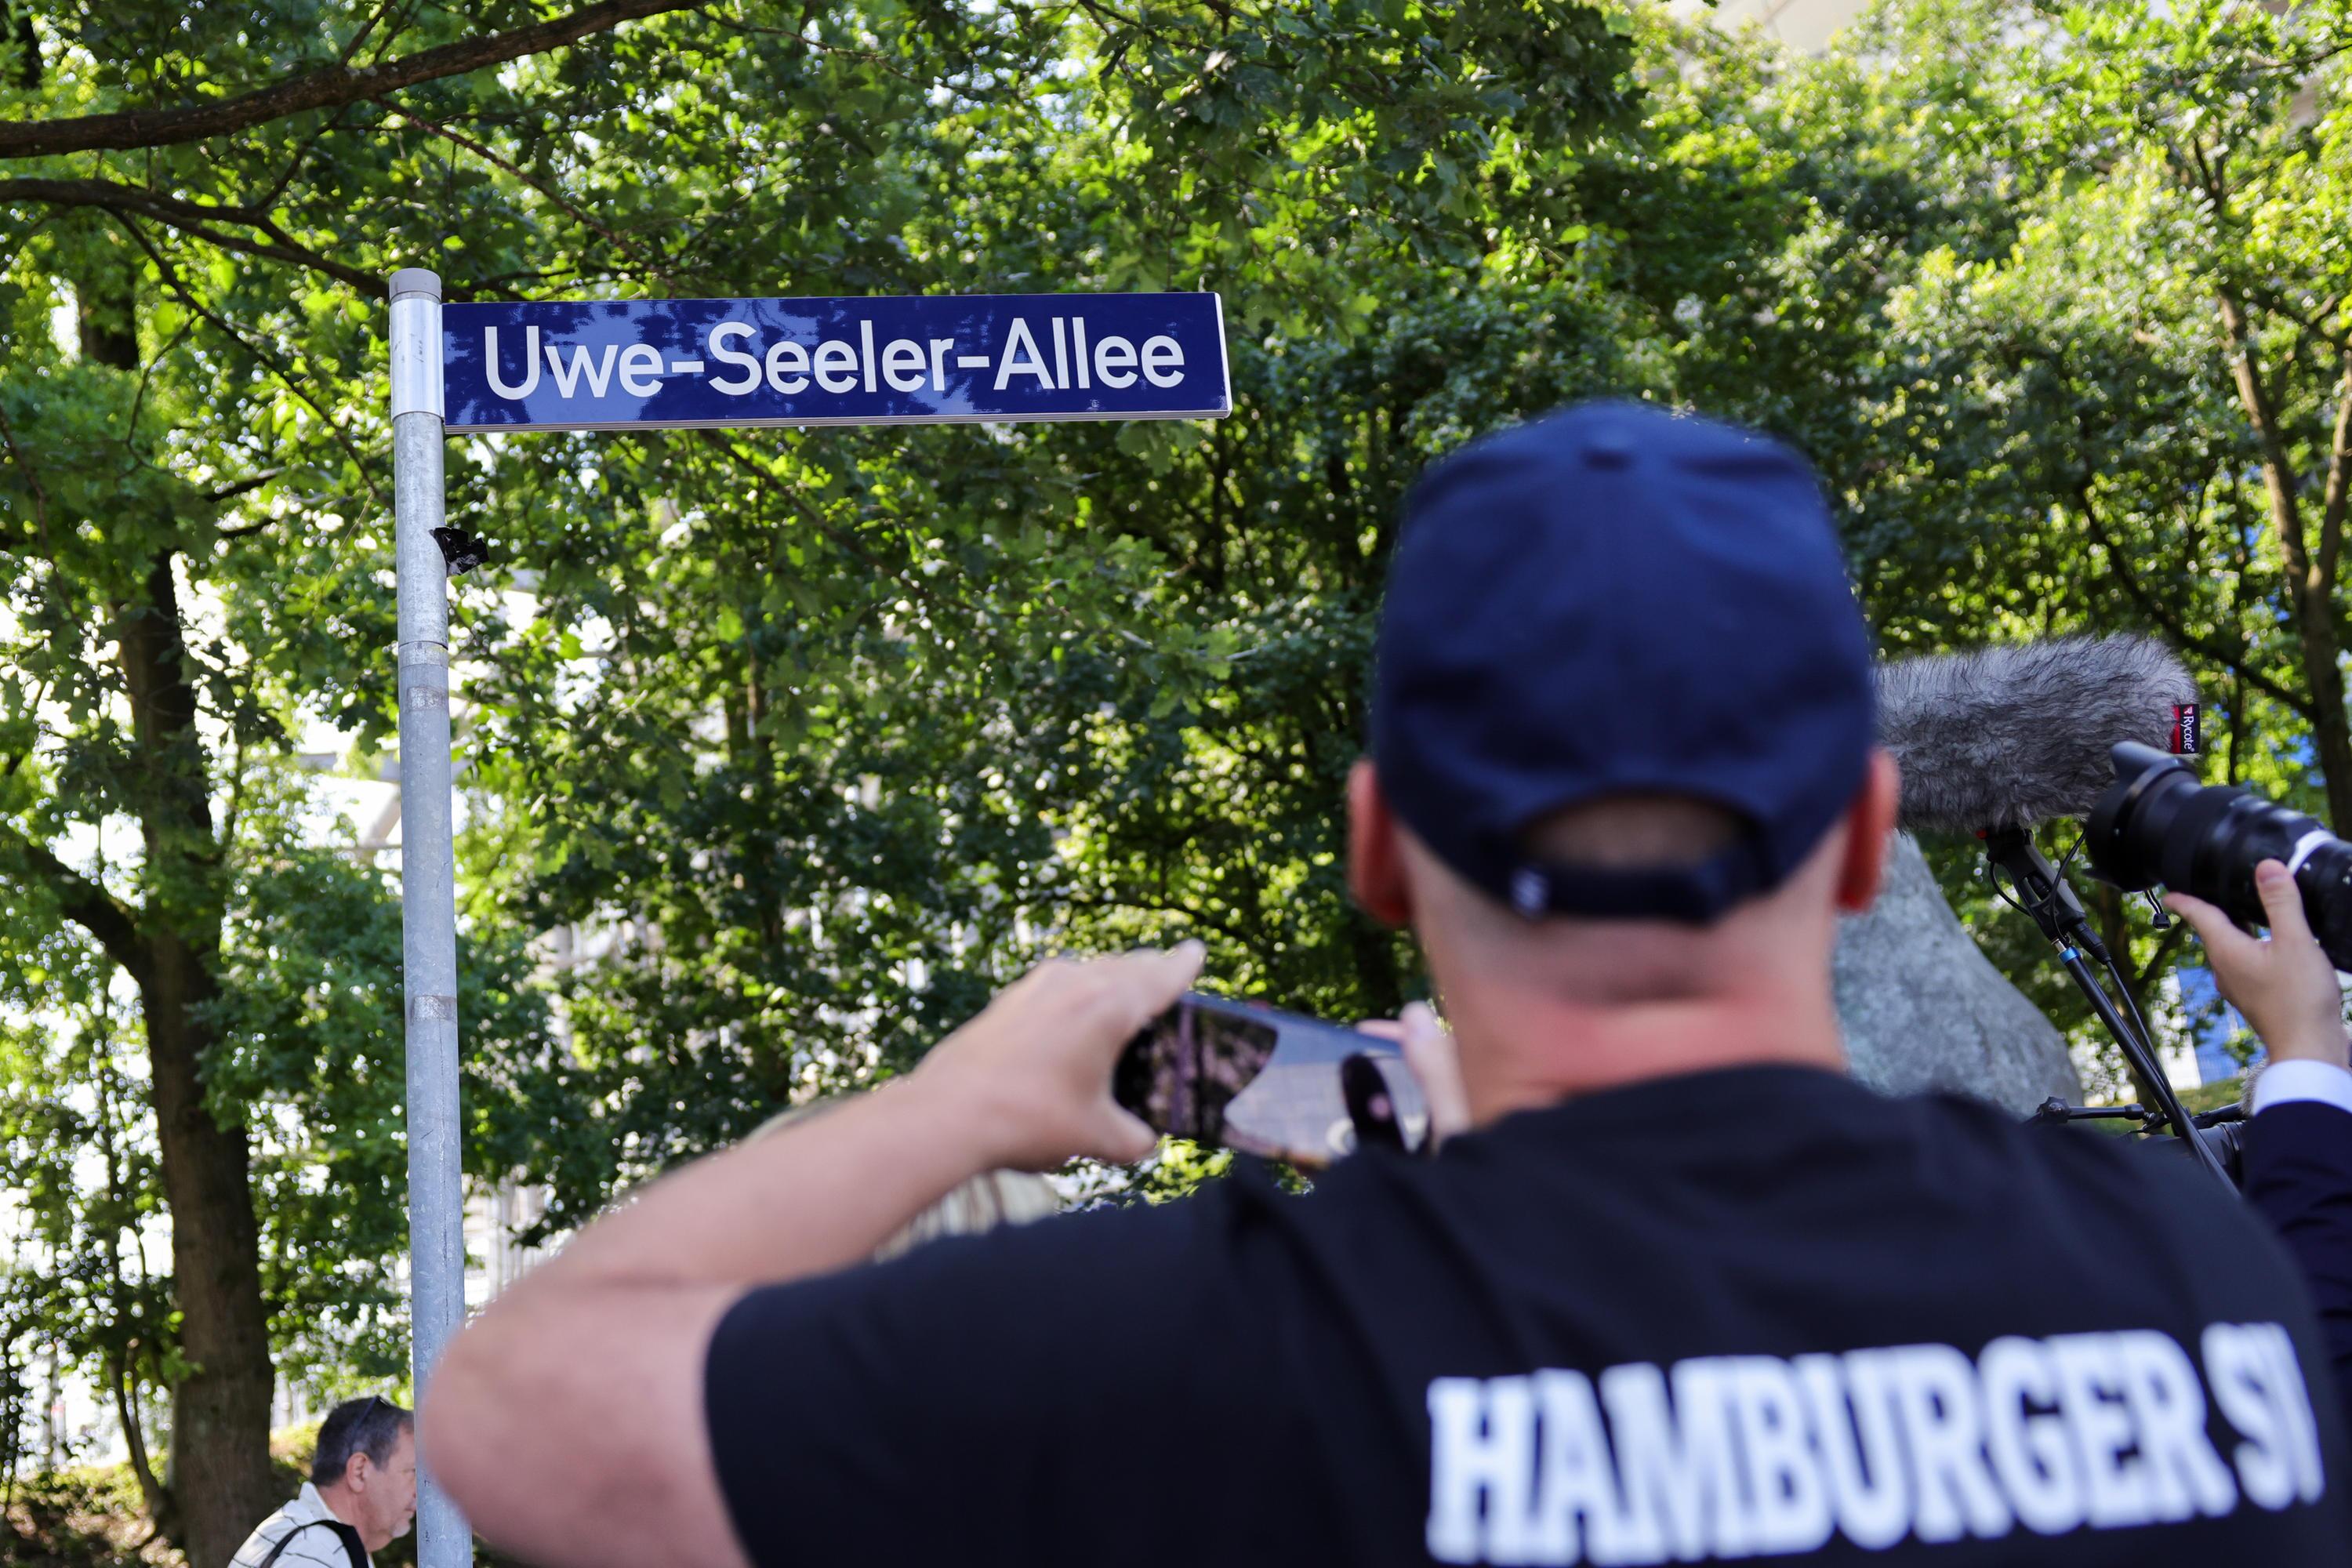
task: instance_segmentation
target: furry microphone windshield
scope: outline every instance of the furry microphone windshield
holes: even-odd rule
[[[2114,776],[2109,750],[2119,741],[2135,741],[2167,751],[2194,750],[2196,688],[2172,651],[2148,637],[2075,637],[1907,659],[1881,666],[1878,678],[1878,737],[1902,768],[1900,822],[1905,829],[1972,832],[2086,814]]]

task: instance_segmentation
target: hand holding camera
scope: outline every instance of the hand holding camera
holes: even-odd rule
[[[2189,922],[2200,936],[2221,994],[2243,1014],[2274,1060],[2306,1059],[2347,1067],[2347,1038],[2342,1017],[2342,993],[2334,964],[2311,931],[2297,884],[2282,861],[2265,858],[2254,869],[2254,882],[2272,935],[2260,939],[2240,929],[2220,907],[2178,891],[2165,894],[2164,904]]]

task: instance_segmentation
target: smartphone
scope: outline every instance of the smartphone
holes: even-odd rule
[[[1407,1147],[1417,1147],[1427,1132],[1426,1105],[1393,1040],[1255,1004],[1189,992],[1131,1040],[1113,1072],[1114,1098],[1160,1132],[1312,1168],[1325,1166],[1355,1148],[1356,1131],[1341,1069],[1351,1058],[1364,1057],[1385,1082],[1391,1111]],[[1365,1098],[1360,1076],[1356,1098]]]

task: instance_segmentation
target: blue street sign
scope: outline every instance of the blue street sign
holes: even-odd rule
[[[1211,293],[449,303],[443,308],[444,413],[449,431],[1221,417],[1232,410],[1220,300]]]

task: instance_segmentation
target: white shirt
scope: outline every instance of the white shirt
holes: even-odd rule
[[[257,1568],[282,1540],[288,1542],[271,1568],[352,1568],[341,1534],[329,1526],[341,1521],[325,1504],[314,1484],[305,1481],[297,1497],[261,1523],[231,1558],[229,1568]]]
[[[2267,1063],[2255,1077],[2248,1113],[2255,1115],[2273,1105],[2315,1100],[2352,1113],[2352,1072],[2333,1064],[2305,1059],[2294,1059]]]

